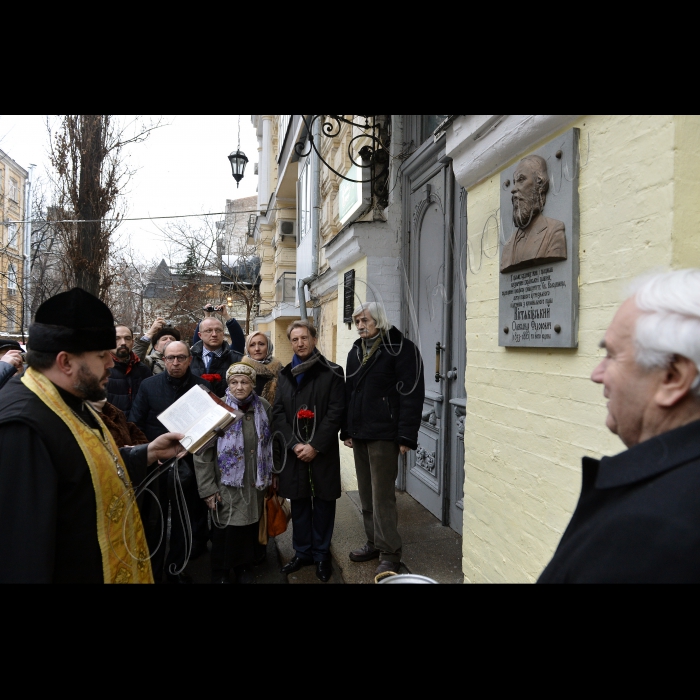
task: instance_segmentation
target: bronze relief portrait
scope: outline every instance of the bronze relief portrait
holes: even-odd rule
[[[512,218],[515,229],[514,233],[503,247],[501,258],[500,273],[507,273],[524,268],[567,259],[565,224],[561,221],[546,217],[543,212],[549,187],[549,180],[546,160],[538,155],[528,155],[520,161],[513,175],[513,187],[511,191]]]

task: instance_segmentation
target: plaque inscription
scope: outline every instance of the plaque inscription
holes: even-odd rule
[[[579,222],[578,199],[578,129],[572,129],[501,173],[501,213],[504,236],[500,253],[499,298],[499,345],[513,347],[577,347],[578,327],[578,244]]]

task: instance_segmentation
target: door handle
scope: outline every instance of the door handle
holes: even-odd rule
[[[453,366],[453,369],[447,372],[447,378],[453,380],[457,379],[458,374],[457,372],[457,368]]]
[[[435,372],[435,382],[439,382],[441,379],[445,379],[446,377],[440,373],[441,365],[441,352],[447,349],[443,346],[439,340],[436,344],[436,349]]]

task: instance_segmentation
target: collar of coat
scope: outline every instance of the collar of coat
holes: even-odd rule
[[[595,483],[596,489],[605,489],[631,485],[662,473],[683,464],[700,458],[700,421],[695,421],[684,426],[661,434],[612,457],[603,457],[600,461],[590,458],[583,458],[584,479],[587,471],[598,468]]]
[[[384,345],[395,346],[400,346],[404,341],[404,335],[393,325],[388,331],[384,331],[384,339],[380,342]],[[362,338],[358,338],[352,345],[358,349],[360,353],[359,357],[361,362],[362,354]]]
[[[296,383],[296,375],[301,372],[304,372],[304,380],[306,380],[310,373],[328,368],[330,362],[319,352],[314,353],[314,358],[313,363],[309,360],[292,368],[292,363],[287,364],[281,371],[285,374]],[[294,371],[299,368],[303,368],[298,372]]]
[[[191,347],[190,351],[193,356],[197,356],[202,357],[204,349],[204,345],[202,340],[200,340]],[[230,348],[229,344],[224,340],[222,345],[220,349],[221,351],[221,355],[224,355]]]

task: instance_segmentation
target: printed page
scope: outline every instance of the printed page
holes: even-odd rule
[[[210,431],[221,421],[229,415],[227,410],[220,406],[209,397],[206,391],[195,385],[171,406],[158,416],[158,420],[170,431],[184,433],[185,437],[181,442],[185,448],[189,448]]]

